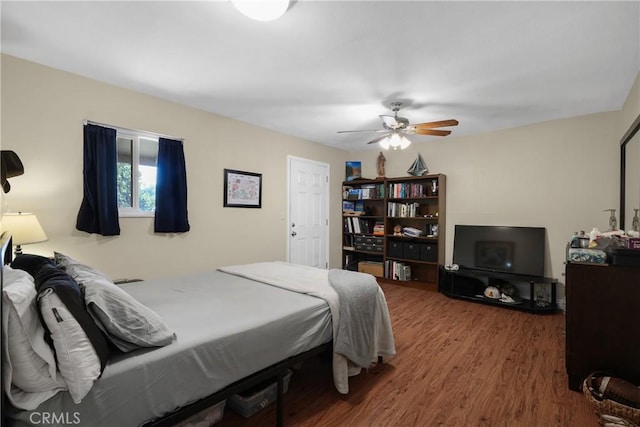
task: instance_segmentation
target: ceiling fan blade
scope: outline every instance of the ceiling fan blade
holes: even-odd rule
[[[451,119],[449,120],[438,121],[422,123],[413,125],[415,128],[420,129],[428,129],[440,127],[456,126],[460,123],[455,119]]]
[[[415,129],[415,134],[422,135],[444,136],[451,134],[451,130],[446,130],[426,129]]]
[[[396,129],[399,125],[395,117],[394,116],[384,115],[379,115],[379,116],[382,120],[385,127],[391,129]]]
[[[388,134],[385,134],[370,141],[366,144],[372,144],[377,143],[387,137],[388,137]]]
[[[383,129],[378,129],[376,130],[353,130],[337,131],[337,133],[346,133],[363,132],[387,132],[387,130]]]

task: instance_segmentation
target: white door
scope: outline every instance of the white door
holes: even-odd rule
[[[317,267],[324,269],[328,268],[328,190],[329,164],[288,156],[288,180],[289,184],[288,207],[288,262]]]

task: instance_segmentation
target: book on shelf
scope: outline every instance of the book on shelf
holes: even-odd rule
[[[349,188],[347,194],[347,199],[350,200],[358,200],[362,199],[362,193],[360,188]]]
[[[380,199],[384,199],[384,184],[366,184],[359,187],[347,186],[343,186],[343,199],[350,200]]]
[[[373,220],[369,219],[360,218],[356,215],[352,216],[344,216],[344,232],[348,233],[359,234],[373,234],[374,228]]]
[[[395,198],[421,198],[426,197],[426,188],[423,184],[415,183],[393,183],[389,185],[389,193],[390,197]]]
[[[344,220],[344,232],[349,233],[353,233],[352,223],[351,222],[349,217],[345,217]]]
[[[361,195],[363,199],[375,199],[384,198],[384,184],[368,184],[361,187],[362,191]]]
[[[384,267],[384,277],[395,280],[404,281],[411,281],[411,266],[403,263],[395,261],[387,260]]]
[[[389,202],[387,210],[388,216],[393,217],[417,217],[420,208],[420,204],[416,202],[412,203],[405,203]]]
[[[373,230],[373,234],[377,236],[383,236],[384,234],[384,223],[379,221],[377,221],[374,223]]]
[[[358,234],[362,233],[361,228],[361,224],[359,220],[359,218],[351,218],[353,223],[353,225],[354,233]]]

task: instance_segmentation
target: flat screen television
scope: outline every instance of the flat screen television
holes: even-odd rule
[[[464,268],[532,276],[544,276],[545,266],[544,267],[546,229],[541,227],[491,226],[469,225],[456,225],[454,239],[453,262]]]

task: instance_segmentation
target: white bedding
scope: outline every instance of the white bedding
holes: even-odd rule
[[[340,322],[340,300],[329,279],[329,270],[282,262],[265,262],[251,264],[231,266],[220,268],[221,271],[297,292],[321,298],[327,302],[331,311],[334,337],[338,336],[338,326]],[[389,358],[395,355],[395,349],[392,328],[385,297],[383,292],[378,286],[376,320],[372,327],[376,347],[371,362],[378,356]],[[355,375],[368,366],[358,366],[351,364],[345,356],[333,351],[333,372],[335,388],[342,394],[348,393],[348,376]],[[334,349],[336,343],[334,338]]]
[[[112,356],[103,373],[80,404],[75,404],[67,392],[60,392],[44,402],[34,411],[10,411],[9,426],[30,426],[43,413],[53,414],[58,417],[67,416],[79,421],[79,425],[95,427],[136,426],[165,415],[215,392],[236,381],[283,360],[331,341],[331,316],[327,304],[321,299],[281,289],[218,271],[213,271],[125,284],[120,287],[133,297],[160,315],[177,335],[177,340],[164,347],[135,351]]]
[[[315,268],[283,263],[260,263],[244,267],[234,266],[226,268],[230,273],[215,271],[125,284],[121,288],[141,303],[153,310],[176,332],[177,340],[162,348],[135,351],[111,357],[103,373],[80,404],[75,404],[67,392],[59,392],[32,411],[10,409],[9,426],[32,426],[33,417],[45,412],[60,417],[66,414],[83,425],[112,427],[116,425],[135,426],[165,415],[273,364],[331,341],[340,320],[340,298],[329,282],[329,271]],[[384,295],[380,289],[377,295],[378,315],[375,322],[377,354],[388,358],[395,354],[392,332]],[[334,380],[337,390],[342,393],[348,393],[348,375],[360,372],[359,368],[354,370],[344,356],[334,353]]]

